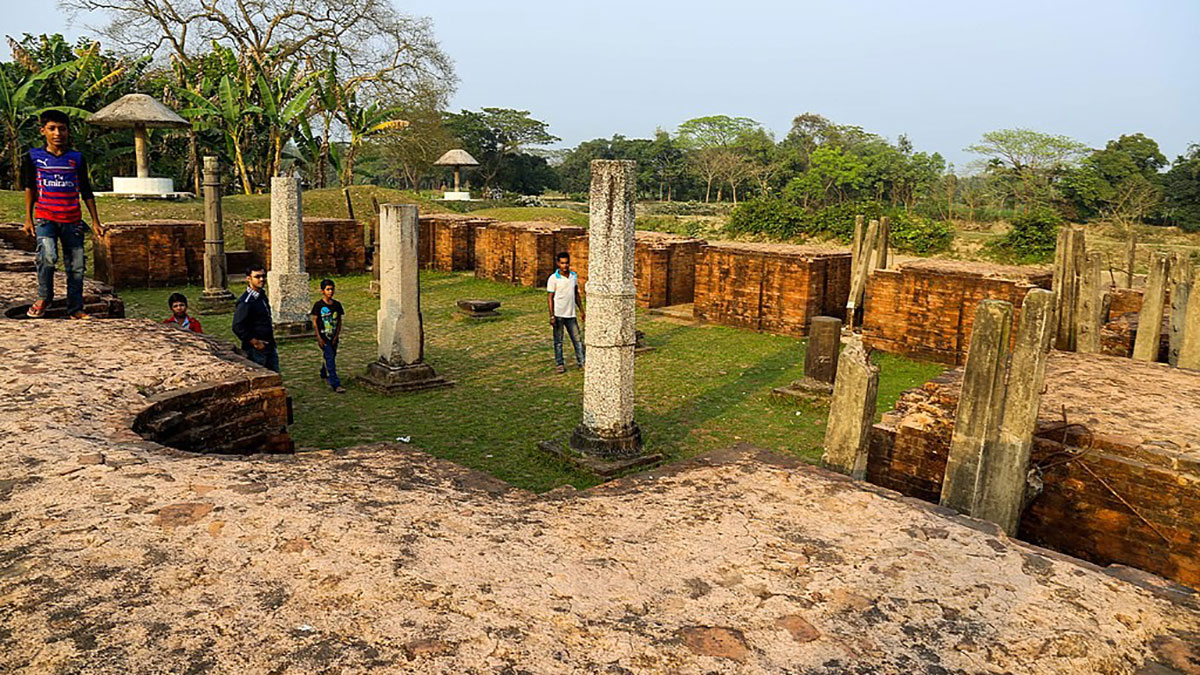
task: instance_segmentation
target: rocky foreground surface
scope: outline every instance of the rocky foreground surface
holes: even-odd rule
[[[44,673],[659,672],[926,673],[1168,673],[1200,670],[1200,605],[1180,587],[1131,571],[1100,570],[1008,539],[987,526],[773,455],[740,448],[582,492],[563,489],[538,497],[408,448],[380,445],[286,456],[220,457],[181,453],[140,438],[129,427],[150,396],[174,389],[262,373],[215,343],[146,322],[110,319],[102,322],[0,321],[0,672]]]

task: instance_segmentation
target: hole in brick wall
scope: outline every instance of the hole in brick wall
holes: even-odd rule
[[[238,379],[200,385],[149,396],[150,405],[135,417],[132,429],[142,437],[168,447],[189,452],[226,454],[293,453],[294,445],[286,426],[291,420],[291,403],[279,375],[271,373]]]

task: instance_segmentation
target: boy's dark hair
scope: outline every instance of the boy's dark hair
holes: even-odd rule
[[[327,278],[321,280],[319,287],[322,291],[327,287],[334,287],[335,285],[334,280]]]
[[[267,271],[264,265],[260,263],[251,263],[246,269],[246,275],[247,277],[251,276],[253,272],[260,271]]]
[[[51,122],[55,122],[70,126],[69,125],[69,118],[67,114],[61,111],[52,109],[43,111],[39,116],[39,125],[44,126]]]
[[[174,292],[169,296],[168,301],[168,305],[169,307],[173,306],[176,302],[181,302],[187,305],[188,301],[185,295],[178,292]]]
[[[566,259],[569,263],[570,257],[569,253],[565,251],[562,251],[556,254],[556,260]]]

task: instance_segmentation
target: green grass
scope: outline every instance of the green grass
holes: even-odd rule
[[[556,223],[586,227],[588,223],[588,218],[587,214],[563,208],[553,207],[499,207],[470,211],[471,216],[486,217],[508,222],[527,221],[546,221]]]
[[[319,378],[320,352],[313,341],[286,343],[280,349],[284,382],[295,402],[295,424],[290,428],[299,448],[336,448],[409,436],[413,445],[432,454],[489,473],[522,488],[541,491],[569,483],[582,489],[599,481],[537,451],[537,441],[567,435],[580,420],[582,372],[572,367],[566,375],[554,375],[550,326],[546,320],[544,292],[478,280],[469,274],[422,272],[422,284],[427,363],[457,384],[453,388],[387,397],[357,386],[351,379],[376,357],[375,316],[379,301],[366,293],[369,276],[337,277],[339,299],[348,311],[338,368],[350,392],[334,395]],[[647,447],[676,460],[743,441],[815,461],[819,458],[827,411],[825,403],[790,404],[773,401],[769,391],[802,375],[804,341],[720,326],[691,326],[639,314],[638,324],[655,350],[636,357],[636,416]],[[899,394],[939,373],[943,367],[880,354],[879,412],[889,409]],[[166,297],[176,289],[198,299],[199,287],[122,291],[129,316],[162,319],[166,314]],[[503,318],[478,324],[458,317],[454,301],[470,297],[494,298],[502,301]],[[232,340],[229,315],[201,316],[206,332]],[[573,363],[568,341],[567,361]]]

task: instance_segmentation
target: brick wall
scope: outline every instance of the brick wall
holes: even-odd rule
[[[983,299],[997,299],[1011,302],[1018,311],[1027,291],[1035,287],[1050,288],[1051,271],[1040,267],[1017,267],[949,260],[922,260],[903,263],[893,269],[874,271],[869,278],[864,304],[862,329],[865,342],[872,347],[888,352],[949,364],[960,364],[964,361],[972,327],[976,305]],[[1013,312],[1013,333],[1014,339],[1020,311]]]
[[[1045,467],[1042,477],[1044,488],[1023,513],[1018,536],[1023,539],[1101,564],[1119,563],[1137,567],[1200,589],[1200,416],[1195,415],[1195,402],[1200,400],[1200,373],[1107,356],[1051,352],[1032,459],[1034,464]],[[905,394],[872,430],[867,473],[868,481],[935,503],[940,494],[961,379],[961,370],[953,370]],[[1064,434],[1062,419],[1064,412],[1070,425]]]
[[[475,263],[476,277],[531,287],[543,286],[546,280],[555,268],[555,255],[560,251],[568,251],[572,240],[584,234],[585,228],[545,222],[494,222],[477,226],[475,238]]]
[[[305,250],[305,271],[311,274],[356,274],[365,272],[366,266],[363,225],[356,220],[333,218],[304,217],[303,221]],[[247,221],[244,225],[245,245],[255,258],[269,269],[271,265],[270,256],[271,237],[269,219]]]
[[[842,316],[849,291],[850,252],[804,246],[721,242],[708,244],[699,248],[695,266],[694,316],[698,319],[714,323],[797,336],[806,336],[811,317],[818,315]]]
[[[212,382],[150,396],[150,405],[135,418],[133,430],[145,438],[169,447],[192,452],[247,454],[262,452],[293,452],[293,443],[286,429],[288,418],[287,394],[277,373],[261,373],[221,382]]]
[[[14,249],[31,252],[36,250],[36,238],[24,232],[22,223],[0,223],[0,242],[4,242]]]
[[[204,225],[200,221],[160,220],[106,223],[105,235],[94,237],[94,278],[116,288],[182,285],[201,280],[203,275]]]

